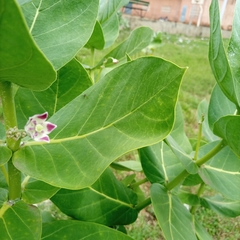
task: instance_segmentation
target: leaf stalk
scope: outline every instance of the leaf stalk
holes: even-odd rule
[[[196,162],[197,165],[200,166],[207,162],[209,160],[214,156],[226,146],[225,142],[223,140],[218,144],[209,152],[204,156],[198,160]],[[179,175],[170,182],[167,185],[166,183],[166,188],[169,190],[173,189],[175,187],[181,183],[188,175],[191,175],[185,170],[183,170]]]
[[[143,209],[151,204],[151,199],[149,196],[148,198],[138,204],[135,208],[135,209],[139,212]]]

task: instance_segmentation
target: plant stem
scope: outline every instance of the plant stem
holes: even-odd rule
[[[196,162],[197,165],[200,166],[209,160],[214,156],[221,150],[226,146],[226,145],[223,140],[218,144],[218,145],[214,147],[211,151],[204,156],[198,160]],[[183,170],[177,177],[167,184],[166,183],[166,188],[169,190],[173,189],[175,187],[181,183],[189,174],[186,170]]]
[[[197,196],[200,197],[204,190],[205,184],[206,183],[201,183],[197,193]],[[197,206],[192,206],[190,210],[190,213],[193,214],[195,213]]]
[[[130,186],[132,189],[139,186],[140,185],[145,183],[149,180],[146,178],[145,178],[141,180],[130,185]]]
[[[95,62],[95,49],[93,48],[91,48],[91,68],[95,67],[94,66]],[[95,82],[94,70],[92,69],[90,71],[90,75],[92,82],[93,85]]]
[[[2,101],[2,103],[4,118],[5,127],[6,131],[17,126],[17,120],[16,116],[14,99],[13,92],[12,84],[9,82],[0,82],[0,94]],[[12,162],[12,158],[11,158],[8,163],[8,171],[9,193],[9,200],[13,200],[17,199],[21,197],[21,172],[17,169],[15,167]],[[6,141],[7,143],[8,148],[12,150],[13,153],[19,149],[21,139],[17,140],[17,141],[12,138],[7,137]]]
[[[17,169],[15,167],[12,162],[12,158],[8,163],[9,187],[9,200],[21,199],[21,172]]]
[[[138,212],[145,208],[146,207],[151,204],[151,198],[150,197],[144,200],[144,201],[139,203],[135,208]]]
[[[197,165],[200,166],[207,162],[210,159],[214,156],[227,145],[224,141],[223,139],[219,144],[214,147],[211,151],[204,156],[198,160],[196,162]]]
[[[179,175],[167,184],[166,183],[166,188],[169,190],[173,189],[175,187],[183,181],[189,174],[186,170],[183,170]]]
[[[198,140],[196,146],[195,154],[193,159],[196,160],[197,160],[198,156],[198,154],[200,146],[202,134],[202,124],[204,120],[204,117],[203,114],[199,122],[199,127],[198,136]]]

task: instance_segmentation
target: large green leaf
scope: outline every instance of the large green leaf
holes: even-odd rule
[[[226,147],[223,149],[211,159],[211,161],[206,164],[202,165],[200,169],[199,168],[199,173],[204,182],[208,185],[215,190],[219,192],[229,199],[240,201],[240,184],[239,186],[240,179],[240,174],[239,170],[240,168],[240,159],[233,153],[229,147]],[[202,153],[207,153],[216,145],[216,141],[211,143],[204,146],[200,149]]]
[[[239,149],[240,143],[240,116],[238,115],[228,115],[230,116],[225,116],[221,118],[217,121],[215,122],[213,130],[214,133],[224,139],[228,144],[233,151],[239,156],[240,156],[240,147]]]
[[[155,183],[155,182],[162,183],[167,183],[175,178],[179,173],[183,171],[183,166],[176,157],[171,150],[164,142],[160,142],[160,143],[154,145],[139,149],[139,154],[143,170],[146,176],[150,182]]]
[[[95,183],[90,187],[83,189],[74,191],[62,189],[55,195],[51,199],[56,206],[64,213],[76,219],[85,221],[90,222],[94,222],[102,224],[109,226],[120,225],[126,225],[131,223],[135,221],[137,217],[138,213],[134,207],[137,203],[137,195],[123,184],[117,180],[110,169],[107,169]]]
[[[197,240],[195,234],[194,225],[192,221],[192,216],[186,208],[181,202],[178,197],[174,195],[161,185],[155,182],[151,187],[151,197],[154,210],[159,224],[162,230],[166,240],[176,240],[174,239],[183,240]]]
[[[218,85],[216,85],[213,90],[211,96],[208,111],[208,119],[210,128],[213,129],[213,126],[216,121],[220,118],[226,115],[233,114],[236,110],[236,105],[231,102],[223,93]]]
[[[227,217],[236,217],[240,215],[240,201],[236,201],[230,200],[225,198],[220,195],[217,195],[213,197],[207,197],[201,198],[201,205],[202,205],[211,209],[219,214],[220,214]]]
[[[22,198],[26,203],[31,204],[39,203],[52,197],[59,189],[60,188],[55,187],[40,181],[34,179],[30,179],[24,187],[22,185]]]
[[[18,121],[18,127],[23,128],[27,122],[29,117],[34,115],[38,113],[48,112],[49,116],[51,116],[56,112],[67,104],[89,87],[91,86],[91,81],[89,75],[80,63],[74,59],[73,59],[58,71],[58,77],[56,81],[47,90],[39,92],[37,91],[31,91],[23,88],[19,88],[15,96],[16,108],[17,115]]]
[[[35,90],[41,90],[45,89],[55,81],[56,75],[54,69],[35,44],[31,36],[25,23],[24,19],[18,6],[14,0],[1,0],[0,3],[0,57],[0,81],[9,81],[21,86]]]
[[[12,155],[12,151],[6,146],[0,146],[0,166],[5,164],[10,159]]]
[[[75,55],[88,41],[93,31],[97,16],[99,0],[74,0],[70,1],[60,0],[54,0],[50,1],[46,0],[38,1],[40,0],[35,0],[22,6],[23,11],[31,33],[40,48],[51,62],[55,69],[59,69],[72,59]]]
[[[20,201],[13,204],[9,202],[5,202],[2,206],[0,210],[0,225],[1,239],[8,240],[39,240],[41,236],[42,225],[41,220],[40,211],[34,206],[28,205],[21,201]]]
[[[49,223],[44,223],[43,226],[42,240],[52,240],[69,239],[76,240],[74,239],[83,240],[110,240],[114,239],[121,240],[133,240],[132,238],[118,231],[108,227],[99,224],[79,221],[68,220],[66,221],[62,220],[60,221],[56,221]]]
[[[55,186],[72,189],[79,189],[92,185],[96,180],[113,160],[127,152],[137,148],[143,147],[160,141],[170,133],[175,119],[175,108],[177,100],[180,83],[185,70],[180,68],[173,64],[162,59],[153,57],[147,57],[138,59],[115,68],[100,81],[60,110],[49,120],[59,126],[51,133],[51,143],[47,144],[39,142],[30,142],[14,153],[14,163],[17,168],[26,174]]]
[[[228,55],[229,63],[231,67],[232,74],[234,78],[235,87],[235,91],[239,104],[240,88],[240,72],[239,68],[240,62],[240,44],[239,46],[240,38],[239,34],[240,26],[240,2],[238,1],[236,1],[234,16],[234,18],[232,30],[232,35],[229,43],[228,50]]]
[[[150,28],[146,27],[139,27],[132,31],[129,37],[120,44],[106,55],[103,58],[97,65],[97,66],[101,66],[105,60],[109,57],[112,57],[119,60],[119,61],[126,58],[126,54],[131,55],[141,50],[149,45],[152,39],[153,33],[153,32]],[[114,64],[114,63],[110,62],[112,63],[108,63],[104,66],[110,66]]]
[[[213,73],[217,82],[224,93],[230,100],[236,104],[238,104],[238,99],[235,92],[235,86],[231,71],[227,57],[224,48],[222,40],[221,31],[220,21],[219,10],[218,0],[213,0],[210,7],[210,33],[209,56],[209,60],[212,70]]]

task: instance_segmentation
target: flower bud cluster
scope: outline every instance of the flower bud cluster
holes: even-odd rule
[[[6,137],[9,138],[11,138],[15,140],[15,141],[19,141],[18,140],[27,136],[26,132],[22,130],[19,130],[16,126],[12,128],[9,128],[6,133]]]

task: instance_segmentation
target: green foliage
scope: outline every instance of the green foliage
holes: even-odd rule
[[[1,153],[0,158],[0,226],[1,238],[5,240],[36,239],[130,239],[124,226],[135,222],[140,211],[151,204],[158,223],[166,240],[179,239],[187,240],[198,239],[204,240],[212,238],[200,223],[197,208],[202,207],[210,209],[218,214],[233,218],[239,216],[240,195],[239,126],[239,35],[239,1],[236,6],[233,33],[226,54],[221,36],[218,0],[213,0],[210,8],[211,30],[209,49],[209,62],[217,83],[210,97],[210,104],[205,100],[198,105],[199,134],[196,140],[190,142],[184,130],[184,120],[181,107],[178,101],[180,88],[186,69],[161,58],[150,56],[136,58],[136,53],[149,46],[153,39],[153,31],[147,27],[136,28],[121,44],[114,45],[119,33],[118,10],[128,2],[124,0],[59,1],[1,0],[0,47],[0,92],[4,122],[0,124]],[[58,207],[59,217],[52,216],[46,211],[41,211],[41,203],[49,199]],[[138,153],[139,160],[114,161],[130,151]],[[89,62],[77,61],[75,55],[81,56],[86,50],[92,54]],[[110,166],[118,170],[129,172],[121,182],[114,174]],[[144,194],[139,185],[147,182],[151,185],[149,194]],[[203,190],[206,185],[215,193],[211,197]],[[164,38],[159,32],[155,37],[155,44]],[[101,50],[102,54],[95,59],[96,49]],[[139,172],[143,178],[139,180],[135,172]],[[188,192],[189,186],[196,191]]]
[[[43,90],[50,86],[56,80],[56,74],[48,60],[41,52],[34,41],[27,27],[19,7],[14,1],[2,1],[0,3],[1,12],[0,35],[0,53],[1,57],[0,62],[0,81],[10,81],[20,86],[35,90]]]

